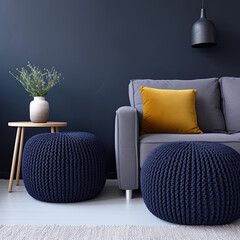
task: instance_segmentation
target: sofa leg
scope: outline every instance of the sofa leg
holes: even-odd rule
[[[127,200],[132,199],[132,190],[128,190],[124,191],[126,192],[126,198]]]

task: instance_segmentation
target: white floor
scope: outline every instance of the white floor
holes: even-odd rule
[[[32,198],[26,191],[22,181],[20,181],[20,186],[13,186],[13,191],[8,193],[8,180],[0,180],[0,225],[25,224],[38,224],[42,225],[49,224],[80,225],[170,225],[170,223],[161,220],[152,215],[146,207],[139,192],[134,192],[134,198],[127,201],[125,198],[124,191],[119,191],[116,180],[108,180],[102,193],[98,197],[88,201],[76,203],[61,204],[41,202]]]

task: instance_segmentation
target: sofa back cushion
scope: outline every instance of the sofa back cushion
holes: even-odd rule
[[[196,107],[198,123],[200,128],[203,132],[225,132],[225,123],[221,109],[221,105],[220,86],[219,82],[217,78],[210,78],[208,79],[186,80],[153,80],[149,79],[139,80],[131,80],[129,86],[129,94],[130,102],[131,106],[137,109],[139,115],[140,123],[140,129],[143,115],[143,105],[141,93],[140,88],[141,86],[160,89],[173,89],[177,90],[184,89],[197,89],[196,103]]]
[[[222,95],[222,104],[223,112],[226,124],[226,129],[228,133],[231,133],[240,132],[240,78],[228,77],[222,77],[220,80],[221,89]]]

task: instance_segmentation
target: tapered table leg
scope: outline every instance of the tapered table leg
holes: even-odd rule
[[[25,128],[23,126],[21,130],[20,144],[19,148],[18,163],[17,167],[16,182],[17,187],[19,184],[20,171],[21,169],[22,156],[24,141],[24,132]]]
[[[18,127],[17,130],[15,142],[14,149],[13,157],[12,162],[10,177],[9,185],[8,190],[8,192],[11,192],[12,190],[13,179],[14,177],[15,169],[17,157],[18,148],[20,135],[21,129],[21,127]]]
[[[56,132],[59,132],[59,128],[57,126],[56,128]]]
[[[51,127],[51,133],[52,133],[56,132],[54,131],[54,127]]]

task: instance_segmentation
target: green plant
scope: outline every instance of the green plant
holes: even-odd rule
[[[54,68],[53,66],[51,70],[44,68],[43,71],[39,69],[40,68],[34,65],[33,64],[32,66],[30,62],[28,62],[27,66],[29,69],[29,71],[23,67],[19,70],[17,67],[15,71],[19,72],[19,75],[14,75],[10,70],[9,73],[21,83],[27,92],[29,92],[32,97],[39,96],[45,96],[51,88],[59,84],[62,79],[61,73],[57,72]]]

